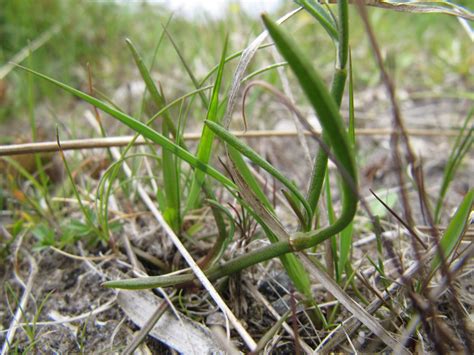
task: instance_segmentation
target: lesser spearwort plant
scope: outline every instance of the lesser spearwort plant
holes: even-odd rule
[[[330,239],[334,258],[335,278],[339,284],[350,283],[355,273],[350,264],[353,223],[359,202],[358,175],[355,153],[354,113],[352,76],[349,75],[349,123],[348,128],[339,110],[345,91],[347,75],[352,73],[352,66],[348,67],[350,61],[348,1],[338,1],[337,16],[327,7],[315,1],[299,0],[298,4],[322,26],[334,44],[336,50],[335,68],[329,88],[297,41],[266,15],[262,15],[263,22],[277,49],[296,78],[299,85],[315,112],[323,130],[315,157],[308,189],[304,191],[249,146],[230,132],[225,118],[231,113],[235,98],[231,90],[240,88],[243,69],[259,46],[226,57],[227,37],[224,43],[219,63],[200,83],[174,43],[181,60],[196,89],[185,96],[192,100],[199,99],[207,110],[197,150],[194,155],[184,142],[183,135],[185,120],[181,114],[177,123],[171,112],[172,106],[184,103],[184,97],[169,103],[162,88],[156,85],[138,50],[129,39],[127,43],[157,112],[148,122],[144,123],[106,102],[31,69],[20,67],[87,102],[126,125],[143,137],[162,147],[161,158],[152,152],[149,156],[161,161],[163,189],[156,193],[156,198],[166,221],[176,234],[180,235],[186,215],[204,204],[210,204],[218,231],[217,241],[202,263],[207,278],[212,281],[235,273],[278,256],[298,291],[304,296],[306,305],[313,306],[312,318],[318,326],[329,328],[335,316],[334,311],[329,319],[320,311],[313,297],[310,277],[298,253],[309,249],[314,250],[322,243]],[[229,209],[217,201],[216,190],[224,188],[259,225],[271,243],[226,261],[220,260],[234,234],[236,222]],[[472,189],[465,197],[437,246],[437,255],[429,267],[431,274],[440,268],[446,268],[446,260],[454,251],[464,233],[474,194]],[[296,232],[289,232],[278,219],[275,209],[269,198],[250,170],[248,161],[265,171],[283,187],[283,193],[300,224]],[[195,281],[195,276],[189,272],[176,275],[164,275],[104,282],[105,287],[125,289],[145,289],[183,285]],[[107,171],[98,188],[98,222],[108,236],[108,197],[119,166],[127,158],[125,154]],[[472,128],[466,140],[462,131],[450,160],[436,209],[435,220],[439,219],[440,207],[453,174],[471,144]],[[335,216],[331,201],[331,186],[327,169],[329,157],[333,160],[340,174],[339,185],[342,207],[339,216]],[[223,143],[228,161],[227,168],[230,178],[211,165],[216,138]],[[238,68],[230,91],[224,95],[224,76],[226,63],[241,56],[242,67]],[[329,225],[321,227],[315,215],[322,212],[318,209],[324,185],[326,190]],[[151,127],[151,123],[161,116],[161,133]],[[383,263],[374,263],[374,267],[385,277]],[[297,114],[305,128],[312,132],[311,125]],[[205,83],[216,72],[214,84],[206,87]],[[211,90],[210,99],[205,96],[205,90]],[[244,79],[260,74],[260,70]],[[186,162],[192,169],[182,168]],[[347,279],[341,278],[345,271]],[[276,69],[275,65],[265,69]],[[89,225],[95,223],[88,218]]]

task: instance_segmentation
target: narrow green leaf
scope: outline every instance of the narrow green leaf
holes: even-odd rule
[[[349,50],[349,125],[348,132],[349,138],[351,145],[354,150],[356,149],[355,121],[354,90],[353,73],[353,69],[351,52]]]
[[[338,36],[337,25],[333,18],[323,6],[314,0],[298,0],[295,2],[300,5],[317,20],[326,31],[333,40],[338,41]]]
[[[339,252],[338,265],[337,269],[342,273],[343,270],[345,270],[346,263],[347,263],[350,257],[352,242],[353,222],[352,222],[345,228],[344,228],[340,234],[339,243]]]
[[[225,56],[227,48],[228,37],[226,37],[223,48],[216,79],[210,101],[207,116],[207,120],[214,122],[218,122],[219,92],[221,86],[223,73],[225,62]],[[201,161],[207,164],[210,158],[214,139],[214,133],[204,125],[202,132],[196,156]],[[203,172],[199,171],[195,171],[186,206],[186,210],[196,208],[199,195],[205,176]]]
[[[190,67],[187,63],[179,48],[175,42],[173,38],[166,28],[164,28],[164,30],[175,50],[178,55],[179,58],[185,69],[192,81],[196,89],[200,88],[201,86],[200,84],[194,75]],[[204,94],[201,92],[199,92],[199,95],[204,105],[207,106],[208,101]]]
[[[142,58],[138,52],[136,48],[130,39],[126,39],[125,41],[131,52],[135,62],[145,83],[147,89],[151,97],[157,106],[159,112],[161,110],[166,106],[166,103],[155,84],[154,80],[152,79],[151,75]],[[161,115],[167,122],[173,136],[176,136],[176,129],[169,113],[169,111],[164,111]]]
[[[349,49],[348,57],[349,63],[349,121],[348,134],[351,145],[354,152],[355,157],[357,157],[356,137],[355,132],[355,120],[354,99],[353,70],[351,52]],[[339,249],[338,270],[343,271],[341,270],[346,270],[346,264],[350,257],[352,243],[353,221],[340,233],[339,244]],[[357,165],[357,158],[355,158],[355,162]]]
[[[336,220],[336,216],[334,210],[332,201],[332,197],[330,185],[330,177],[329,172],[326,168],[325,178],[324,180],[325,184],[326,204],[328,218],[329,224],[334,224]],[[342,271],[338,270],[339,263],[338,265],[337,240],[338,236],[337,234],[331,237],[331,245],[332,261],[335,271],[336,280],[339,282]],[[330,265],[327,265],[328,272],[330,269]],[[331,277],[335,277],[332,274]]]
[[[163,209],[163,214],[165,219],[176,233],[179,229],[181,224],[180,207],[180,201],[178,167],[173,153],[163,148],[162,153],[163,166],[162,167],[164,192],[165,191],[166,204]],[[157,106],[158,110],[162,110],[166,105],[166,101],[164,97],[159,91],[155,84],[147,67],[130,39],[127,39],[126,42],[133,55],[136,64],[146,85],[151,97]],[[168,110],[163,112],[162,132],[163,136],[169,138],[169,132],[176,137],[176,129]]]
[[[351,174],[355,175],[355,168],[352,154],[346,154],[351,151],[347,133],[336,102],[327,89],[324,81],[314,69],[304,54],[293,42],[295,42],[275,24],[263,15],[264,22],[277,47],[297,77],[303,90],[318,114],[318,117],[325,131],[327,131],[331,146],[340,162]]]
[[[338,2],[339,25],[337,26],[337,44],[336,49],[337,59],[335,65],[336,70],[333,76],[330,94],[334,99],[338,109],[340,106],[345,88],[346,76],[346,68],[348,53],[348,39],[349,35],[348,26],[348,4],[346,0],[342,0]],[[311,207],[314,215],[316,211],[320,197],[324,181],[325,173],[327,168],[328,156],[326,151],[320,147],[316,155],[315,161],[307,195],[307,200]],[[322,140],[324,144],[331,145],[328,132],[326,132],[323,125]],[[308,67],[310,71],[312,67]],[[306,94],[309,95],[308,91]]]

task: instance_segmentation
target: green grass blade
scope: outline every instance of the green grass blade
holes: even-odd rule
[[[153,80],[150,73],[143,60],[143,59],[130,39],[126,39],[126,43],[129,48],[131,52],[137,67],[145,83],[147,89],[151,97],[157,106],[159,111],[163,109],[167,105],[163,97],[160,93]],[[169,113],[169,111],[165,111],[161,114],[166,121],[172,134],[176,137],[176,129]]]
[[[170,14],[165,24],[163,25],[162,23],[162,29],[159,36],[153,51],[153,54],[151,58],[150,63],[149,65],[144,67],[148,70],[147,71],[151,73],[154,66],[156,62],[156,59],[158,55],[158,52],[162,44],[165,37],[165,29],[167,29],[173,17],[173,14]],[[142,97],[140,109],[140,113],[138,117],[141,121],[142,117],[142,116],[146,109],[146,91],[144,91],[142,95]],[[172,135],[176,136],[175,134]]]
[[[221,139],[251,160],[253,162],[269,173],[279,181],[302,203],[307,215],[311,214],[310,208],[304,197],[300,192],[294,183],[293,183],[280,173],[280,172],[264,159],[257,154],[253,149],[238,139],[232,134],[225,129],[225,128],[214,122],[206,120],[206,125]]]
[[[472,213],[474,198],[474,189],[471,189],[466,195],[462,201],[453,217],[449,223],[441,240],[440,241],[440,247],[443,254],[443,259],[446,260],[451,255],[455,248],[460,242],[469,223],[470,216]],[[437,254],[434,259],[431,266],[432,274],[438,269],[441,264],[441,258],[439,254]]]
[[[163,183],[166,200],[166,206],[164,206],[163,213],[165,219],[176,233],[179,230],[181,223],[180,209],[179,176],[178,166],[173,153],[167,150],[163,149],[162,154],[163,165],[162,169],[163,175]],[[149,92],[159,111],[166,106],[166,101],[164,97],[159,91],[155,84],[147,67],[133,44],[128,38],[126,42],[132,53],[133,57]],[[176,137],[176,128],[168,111],[163,112],[162,132],[163,136],[169,138],[169,132]]]
[[[162,158],[163,164],[162,168],[163,182],[166,198],[166,207],[163,212],[164,218],[171,223],[170,224],[175,232],[179,231],[181,225],[180,200],[179,165],[176,158],[172,152],[162,149]],[[166,121],[162,121],[162,133],[164,136],[169,138],[170,133],[174,127],[174,125],[170,124]],[[163,99],[163,103],[167,102]]]
[[[337,269],[342,273],[343,270],[345,270],[346,263],[349,261],[351,250],[352,242],[353,222],[352,222],[345,228],[344,228],[340,234],[339,243],[339,257],[337,262],[338,264]]]
[[[310,183],[308,187],[307,198],[308,203],[312,211],[311,218],[312,219],[317,210],[317,207],[320,199],[324,181],[325,174],[327,167],[328,158],[327,154],[323,148],[319,147],[314,161]],[[321,139],[326,146],[329,146],[329,142],[327,136],[328,135],[323,132]]]
[[[337,51],[338,57],[338,62],[336,65],[337,70],[345,70],[349,54],[349,19],[348,0],[338,0],[338,14],[339,18],[338,29],[338,47]],[[343,90],[341,90],[342,95]]]
[[[184,58],[184,57],[181,52],[170,33],[164,27],[164,30],[169,39],[177,54],[186,71],[191,79],[196,89],[201,87],[201,85],[196,78],[193,73],[191,69]],[[205,107],[208,106],[208,101],[205,95],[201,92],[199,92],[199,95]],[[220,64],[217,69],[218,71],[220,66]]]
[[[351,52],[349,50],[349,108],[349,123],[348,132],[350,143],[353,149],[356,149],[356,145],[355,122],[355,117],[354,94],[353,69]]]
[[[17,67],[30,72],[36,76],[45,80],[61,88],[75,96],[95,106],[126,125],[136,132],[147,138],[166,149],[185,161],[193,167],[201,170],[221,183],[226,187],[232,189],[236,188],[234,183],[214,168],[202,162],[190,153],[170,140],[143,123],[128,115],[110,106],[95,98],[69,86],[38,72],[22,66],[17,65]]]
[[[228,41],[228,37],[226,37],[223,48],[216,79],[210,101],[207,116],[207,121],[218,122],[219,118],[218,114],[219,102],[219,91],[221,87],[222,80]],[[207,126],[203,126],[202,132],[196,156],[201,162],[208,163],[211,155],[214,138],[214,134]],[[193,209],[197,206],[198,197],[205,177],[203,172],[199,171],[195,171],[186,205],[186,210]]]
[[[298,203],[294,198],[292,194],[291,194],[287,191],[283,189],[282,189],[281,193],[282,192],[285,198],[294,212],[300,222],[301,226],[306,224],[306,220],[304,214],[301,210]]]
[[[338,248],[337,242],[338,234],[332,236],[330,241],[331,253],[331,264],[329,264],[328,255],[326,260],[328,273],[333,277],[335,276],[338,282],[341,274],[338,268],[339,264],[338,263],[337,246]],[[325,188],[326,206],[327,210],[328,220],[330,224],[334,224],[336,220],[336,216],[334,210],[332,200],[331,188],[329,171],[326,168],[325,178],[324,180],[325,184]],[[331,271],[333,268],[335,272],[335,275],[332,275]],[[326,248],[329,248],[328,243],[326,243]]]
[[[464,122],[463,126],[456,139],[444,171],[443,177],[438,199],[436,203],[435,212],[435,221],[439,222],[442,205],[450,184],[464,156],[469,152],[473,142],[472,138],[474,127],[471,126],[467,134],[465,134],[466,129],[474,114],[474,109],[472,109]]]

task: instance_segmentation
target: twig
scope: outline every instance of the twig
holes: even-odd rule
[[[133,138],[133,136],[113,136],[115,137],[78,139],[72,140],[61,140],[62,150],[71,150],[103,148],[127,146]],[[4,156],[35,153],[57,152],[59,150],[56,141],[45,141],[47,142],[28,143],[4,145],[0,146],[0,156]],[[231,131],[232,134],[240,138],[244,138],[248,139],[255,138],[271,138],[288,137],[290,138],[297,137],[298,133],[293,130],[285,130],[281,131],[271,130],[250,130],[246,132],[236,131]],[[455,137],[459,135],[459,130],[455,129],[440,130],[436,129],[408,129],[406,133],[411,136],[430,137]],[[361,129],[356,129],[356,134],[360,136],[386,136],[392,133],[392,129],[376,128],[365,128]],[[184,133],[183,140],[195,141],[200,139],[202,133]],[[150,142],[146,143],[144,139],[140,136],[133,145],[139,145],[150,144]],[[313,135],[313,133],[305,130],[303,134],[307,136]],[[321,131],[315,131],[316,134],[320,135]]]

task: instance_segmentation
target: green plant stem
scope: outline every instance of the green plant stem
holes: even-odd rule
[[[312,212],[311,219],[314,217],[321,193],[328,162],[328,155],[324,148],[320,147],[316,156],[311,179],[308,191],[307,200]],[[347,73],[345,69],[336,70],[332,83],[331,92],[339,108],[341,103],[344,90]],[[330,143],[327,133],[323,130],[322,139],[323,143],[328,147]]]
[[[212,281],[237,272],[253,265],[257,263],[262,262],[287,253],[291,251],[290,243],[286,241],[279,241],[268,246],[237,257],[222,265],[217,265],[212,267],[205,272],[208,279]],[[120,280],[105,282],[103,285],[107,287],[127,289],[145,289],[159,287],[167,287],[192,282],[195,278],[195,274],[182,274],[184,275],[162,276],[156,276],[126,280]]]
[[[212,281],[237,272],[251,266],[291,252],[300,251],[317,245],[324,241],[333,235],[341,231],[347,224],[340,221],[344,218],[347,219],[347,216],[351,215],[350,220],[352,220],[354,210],[347,210],[346,215],[342,215],[335,224],[319,231],[307,237],[305,233],[296,233],[295,238],[288,241],[279,241],[267,246],[239,256],[222,265],[217,265],[208,269],[205,273],[208,278]],[[161,276],[112,281],[104,283],[106,287],[130,289],[143,289],[159,287],[167,287],[187,283],[191,281],[196,277],[192,274],[185,275]]]

